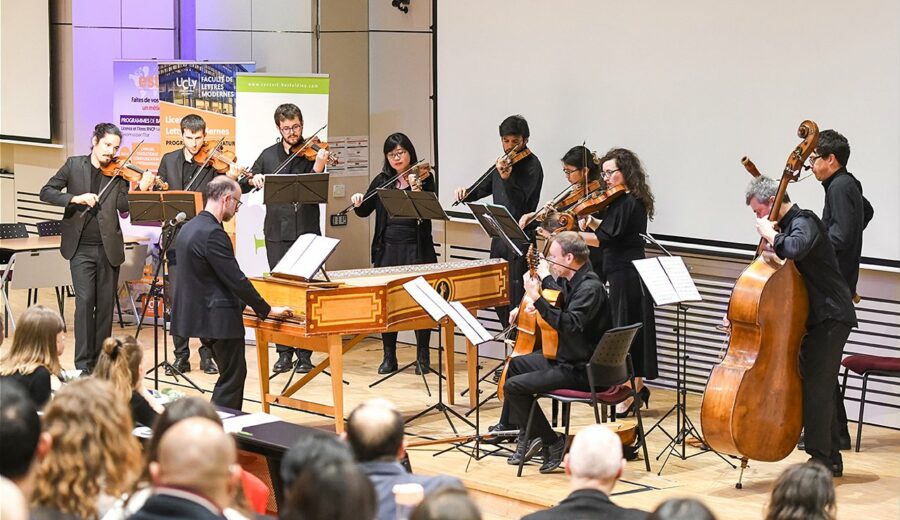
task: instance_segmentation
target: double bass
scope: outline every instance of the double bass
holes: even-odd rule
[[[770,462],[782,460],[795,449],[802,427],[802,391],[799,370],[799,351],[809,310],[808,294],[801,276],[792,260],[781,261],[773,252],[762,250],[766,241],[762,240],[757,248],[756,257],[737,279],[729,302],[727,314],[731,329],[727,352],[722,362],[713,368],[704,393],[701,408],[701,423],[705,442],[716,451],[741,457],[741,477],[748,459]],[[818,126],[807,119],[799,127],[798,136],[804,140],[789,154],[769,217],[769,221],[776,221],[788,184],[797,180],[802,166],[817,144]],[[744,165],[752,172],[748,160]]]

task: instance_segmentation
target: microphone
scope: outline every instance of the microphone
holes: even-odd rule
[[[177,227],[181,225],[186,221],[187,217],[184,212],[179,212],[175,218],[169,220],[164,223],[166,227]]]

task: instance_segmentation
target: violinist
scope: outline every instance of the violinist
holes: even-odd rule
[[[100,123],[95,126],[91,140],[92,147],[89,155],[69,157],[65,163],[40,191],[41,201],[65,207],[61,228],[61,255],[69,261],[76,300],[75,307],[75,367],[89,374],[94,368],[104,340],[111,335],[113,313],[117,289],[119,267],[125,260],[123,237],[119,221],[119,212],[127,213],[129,182],[119,176],[107,177],[100,170],[116,159],[122,136],[120,129],[112,123]],[[151,176],[147,172],[144,181]]]
[[[289,174],[324,173],[329,156],[328,149],[320,149],[312,160],[300,155],[294,156],[282,167],[293,154],[291,149],[304,144],[303,132],[304,122],[300,107],[287,102],[277,107],[274,113],[274,123],[281,137],[276,143],[264,149],[251,168],[252,175],[242,177],[240,184],[243,192],[264,186],[265,176],[276,173]],[[263,231],[265,240],[267,258],[270,268],[274,268],[300,235],[310,233],[321,235],[320,224],[320,209],[318,204],[297,204],[283,203],[267,205]],[[273,366],[273,373],[284,373],[294,368],[296,372],[306,373],[312,370],[311,351],[277,344],[278,359]],[[293,356],[296,349],[298,360],[294,367]]]
[[[367,217],[375,210],[376,222],[371,251],[371,257],[374,267],[396,266],[435,263],[437,259],[434,249],[431,220],[390,218],[379,197],[373,195],[367,199],[362,193],[356,193],[351,198],[355,213],[361,217]],[[383,148],[385,159],[382,171],[373,179],[367,191],[367,195],[419,162],[416,151],[409,137],[402,133],[394,133],[386,138]],[[408,175],[398,177],[393,189],[435,192],[434,175],[428,175],[424,180],[415,167]],[[398,370],[396,351],[397,332],[382,333],[383,349],[383,360],[378,369],[378,374],[388,374]],[[415,330],[417,349],[416,374],[427,373],[430,367],[430,329]]]
[[[594,217],[590,217],[589,227],[595,231],[588,243],[599,248],[603,279],[609,284],[609,295],[615,327],[641,322],[643,326],[638,332],[630,351],[634,366],[636,389],[643,403],[633,403],[631,398],[617,406],[617,414],[624,416],[633,411],[633,406],[648,405],[651,390],[643,385],[643,378],[655,379],[658,375],[657,350],[653,302],[644,289],[640,277],[631,261],[645,258],[643,234],[647,233],[647,221],[654,216],[654,198],[647,181],[647,175],[638,156],[629,150],[619,148],[608,151],[600,160],[602,177],[609,187],[624,185],[628,191],[610,203],[603,213],[602,221]]]
[[[809,300],[809,312],[806,324],[807,331],[801,343],[799,364],[802,381],[802,400],[805,450],[810,457],[830,468],[834,476],[842,476],[843,464],[839,449],[841,426],[835,406],[835,395],[843,348],[851,329],[858,324],[849,288],[840,271],[833,245],[828,238],[824,223],[811,210],[802,210],[790,201],[786,192],[777,219],[778,231],[768,218],[779,186],[777,182],[762,175],[750,182],[744,198],[757,217],[756,229],[780,259],[793,259],[806,287]]]
[[[585,185],[601,179],[599,160],[594,153],[590,151],[584,146],[578,145],[570,149],[561,160],[562,164],[562,172],[565,177],[569,192],[577,191],[583,195]],[[529,220],[544,218],[551,212],[567,208],[547,206],[536,211],[527,213],[519,219],[520,226],[525,229]],[[601,261],[599,248],[589,246],[591,263],[595,272],[601,277]],[[545,239],[549,239],[552,233],[544,227],[539,227],[536,232]],[[578,231],[584,240],[590,240],[594,239],[594,231]],[[586,218],[579,219],[579,224],[588,222]]]
[[[590,265],[588,247],[576,232],[566,231],[556,235],[550,245],[546,259],[541,261],[537,268],[537,278],[532,278],[528,272],[523,275],[525,298],[529,303],[524,312],[538,312],[547,323],[558,331],[559,341],[556,360],[546,359],[541,351],[515,357],[510,360],[504,391],[505,395],[501,422],[516,424],[520,427],[516,451],[508,460],[509,465],[518,465],[521,459],[528,460],[542,450],[544,462],[540,469],[541,473],[548,473],[558,468],[562,461],[566,441],[565,436],[554,432],[540,408],[536,409],[532,422],[532,439],[525,439],[523,427],[527,421],[535,395],[562,388],[568,388],[589,391],[590,387],[584,367],[591,357],[602,335],[613,326],[607,296],[601,282]],[[541,289],[559,290],[563,307],[555,307],[542,296]],[[511,313],[511,324],[516,319],[519,311],[518,307]]]
[[[480,183],[468,189],[460,187],[455,190],[456,201],[473,202],[492,194],[494,204],[505,206],[514,219],[518,220],[526,213],[536,211],[539,202],[543,178],[543,171],[540,161],[527,147],[530,135],[528,123],[520,114],[507,117],[500,125],[499,130],[502,148],[504,153],[486,173]],[[501,323],[507,323],[511,307],[516,309],[523,294],[521,279],[526,270],[526,262],[523,257],[519,257],[504,244],[502,240],[494,238],[491,244],[490,258],[504,258],[509,262],[510,298],[510,306],[498,307],[496,311]]]
[[[209,165],[202,168],[204,161],[196,162],[195,157],[205,145],[207,128],[205,120],[200,115],[190,114],[183,117],[180,122],[180,127],[183,146],[162,156],[158,173],[159,178],[168,184],[171,190],[203,191],[205,199],[206,185],[217,175]],[[174,362],[165,368],[166,375],[171,376],[176,374],[173,368],[182,373],[190,372],[191,368],[190,361],[189,338],[173,335]],[[218,374],[218,368],[213,358],[212,350],[205,340],[201,338],[201,345],[199,349],[200,368],[205,374]],[[169,284],[169,292],[174,293],[178,276],[175,255],[174,243],[167,255],[167,277]],[[146,186],[142,184],[140,188],[146,190]]]

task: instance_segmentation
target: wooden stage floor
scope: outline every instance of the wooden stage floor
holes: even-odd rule
[[[647,474],[642,460],[629,462],[622,480],[614,491],[613,501],[621,505],[651,511],[663,500],[674,497],[695,497],[704,501],[720,519],[762,519],[772,484],[780,472],[790,464],[806,461],[806,455],[798,450],[779,463],[751,462],[743,477],[743,490],[734,489],[739,472],[710,452],[684,460],[671,456],[661,475],[657,475],[662,462],[656,458],[669,439],[656,430],[648,438],[652,472]],[[446,444],[410,449],[411,462],[416,472],[426,474],[442,473],[454,475],[462,479],[482,508],[485,518],[517,518],[531,511],[551,506],[565,497],[569,491],[563,470],[551,475],[541,475],[535,466],[528,466],[520,479],[515,477],[515,468],[506,464],[505,457],[494,456],[475,461],[456,450],[434,457]],[[900,519],[900,431],[865,425],[861,452],[844,452],[844,478],[835,479],[839,518]],[[427,397],[421,377],[415,375],[411,369],[372,389],[367,386],[377,379],[376,369],[381,360],[381,342],[377,338],[365,340],[345,356],[345,410],[350,411],[357,404],[371,397],[382,397],[392,400],[405,416],[411,416],[435,402],[437,379],[434,375],[427,377],[434,397]],[[441,438],[454,435],[443,414],[434,412],[415,421],[408,428],[409,442],[421,437]],[[643,419],[647,429],[674,405],[674,391],[654,388]],[[245,389],[245,411],[260,411],[255,347],[247,346],[248,376]],[[284,420],[332,429],[334,424],[327,418],[273,406],[272,412]],[[201,388],[211,390],[217,376],[204,374],[198,370],[199,359],[195,349],[199,344],[195,339],[191,345],[193,370],[188,374]],[[482,430],[496,422],[500,411],[499,403],[495,399],[483,407],[481,418]],[[589,407],[576,405],[573,409],[573,431],[594,421]],[[320,375],[304,392],[329,397],[331,393],[329,377]],[[147,366],[153,366],[152,329],[148,327],[141,334]],[[458,355],[456,368],[458,391],[463,391],[465,382],[465,355]],[[64,368],[73,368],[74,335],[69,333],[63,360]],[[190,395],[198,392],[180,385],[160,371],[160,388],[175,387]],[[688,395],[688,415],[699,423],[700,396]],[[397,350],[401,365],[414,359],[415,348],[401,344]],[[25,297],[23,290],[12,294],[16,316],[23,310]],[[286,383],[288,374],[281,374],[272,381],[273,391]],[[457,398],[457,411],[464,414],[468,409],[468,398]],[[67,301],[67,323],[72,324],[74,300]],[[133,334],[134,326],[121,329],[115,324],[113,334]],[[472,432],[471,428],[455,420],[462,435]],[[56,304],[46,289],[42,295],[42,302]],[[670,417],[664,424],[668,431],[675,431],[675,421]],[[494,367],[495,360],[483,359],[482,366],[484,370]],[[483,383],[482,390],[489,393],[496,387]],[[437,353],[432,351],[432,366],[436,367]],[[688,446],[688,455],[699,451]],[[855,423],[850,426],[855,439]]]

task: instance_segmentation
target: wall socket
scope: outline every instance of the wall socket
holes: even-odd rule
[[[333,197],[338,198],[342,198],[346,196],[345,184],[335,184],[333,187]]]

